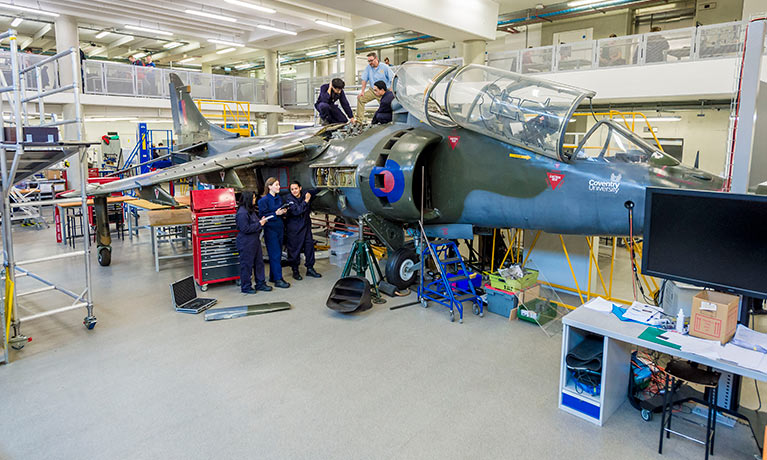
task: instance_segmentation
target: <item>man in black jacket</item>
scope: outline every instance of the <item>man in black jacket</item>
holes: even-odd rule
[[[321,86],[319,96],[315,105],[323,124],[346,123],[348,117],[353,123],[354,120],[352,111],[343,89],[345,85],[344,81],[339,78],[334,78],[330,84],[325,84]],[[342,112],[336,104],[336,100],[340,102],[344,112]]]
[[[372,119],[372,125],[377,123],[384,124],[392,121],[392,109],[391,104],[394,99],[394,95],[391,91],[387,90],[385,82],[381,81],[378,81],[374,83],[373,91],[376,97],[380,98],[379,107]]]

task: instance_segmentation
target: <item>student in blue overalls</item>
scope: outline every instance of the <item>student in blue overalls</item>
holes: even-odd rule
[[[236,221],[238,232],[236,239],[236,246],[239,253],[240,267],[240,285],[242,293],[254,294],[258,291],[271,291],[272,287],[268,286],[265,281],[264,266],[260,235],[262,228],[267,221],[264,217],[259,219],[256,207],[256,194],[251,191],[243,191],[240,200],[236,216]],[[251,275],[255,270],[255,290],[251,284]]]
[[[278,179],[271,177],[266,180],[265,187],[265,195],[258,200],[259,215],[262,217],[271,217],[264,227],[264,240],[266,245],[270,269],[269,279],[276,287],[283,288],[287,288],[291,285],[284,280],[282,274],[281,258],[284,233],[283,222],[281,216],[285,215],[287,211],[285,208],[281,208],[283,204],[282,198],[279,194],[280,186]]]
[[[305,256],[306,276],[320,278],[320,274],[314,270],[315,257],[313,236],[311,232],[310,203],[312,196],[310,192],[303,193],[301,185],[298,181],[293,181],[290,186],[290,194],[286,198],[287,202],[294,203],[288,210],[285,221],[286,229],[286,244],[289,264],[292,269],[293,279],[302,280],[299,268],[301,252]]]

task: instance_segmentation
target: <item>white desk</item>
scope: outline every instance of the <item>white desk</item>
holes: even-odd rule
[[[615,315],[580,307],[563,317],[563,333],[560,387],[558,402],[560,409],[601,426],[617,408],[626,401],[630,371],[630,357],[632,348],[641,347],[661,352],[684,360],[688,360],[720,370],[762,381],[767,381],[767,374],[739,366],[729,362],[713,359],[696,354],[675,349],[637,338],[648,326],[637,323],[620,321]],[[594,396],[577,393],[566,369],[565,358],[568,352],[580,343],[587,332],[604,337],[603,364],[600,395]],[[719,408],[720,412],[736,416],[748,421],[760,452],[764,434],[764,427],[767,420],[767,414],[742,408],[736,413]]]

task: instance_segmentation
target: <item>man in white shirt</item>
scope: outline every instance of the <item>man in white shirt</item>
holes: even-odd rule
[[[374,52],[367,53],[367,59],[369,64],[362,73],[362,84],[360,94],[357,99],[357,104],[356,119],[360,122],[364,122],[365,116],[365,104],[375,99],[380,102],[380,97],[375,94],[372,88],[377,81],[383,81],[386,85],[386,90],[391,90],[394,73],[388,65],[379,61],[377,54]]]

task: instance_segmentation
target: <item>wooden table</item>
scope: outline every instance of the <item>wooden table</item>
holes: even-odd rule
[[[63,215],[65,220],[69,218],[69,214],[71,210],[78,209],[82,206],[82,200],[78,201],[61,203],[56,204],[56,214],[60,216]],[[61,241],[57,241],[66,244],[68,240],[67,229],[67,224],[63,225],[60,218],[55,220],[56,230],[56,234],[61,236]],[[107,204],[122,203],[130,202],[136,200],[136,198],[131,196],[107,196]],[[89,206],[93,206],[93,199],[89,199],[85,202]],[[85,223],[83,223],[83,227],[85,227]]]

